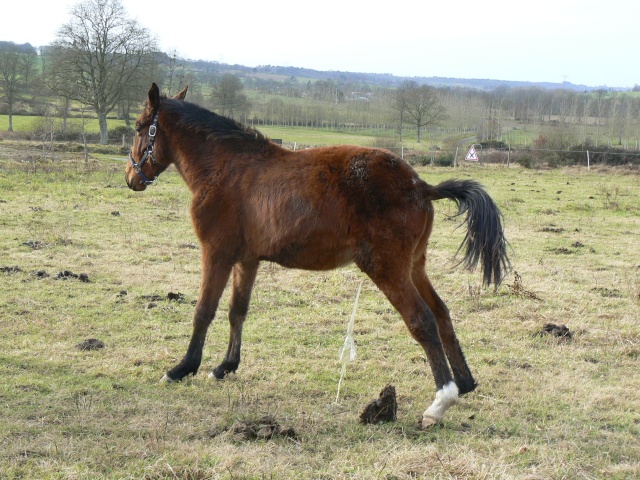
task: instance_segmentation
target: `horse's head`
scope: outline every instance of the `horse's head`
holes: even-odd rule
[[[136,121],[134,141],[125,170],[125,181],[131,190],[142,191],[149,185],[154,184],[160,174],[169,166],[169,162],[162,159],[158,152],[161,152],[161,148],[157,148],[156,141],[158,135],[162,135],[159,124],[161,97],[158,86],[154,82],[148,93],[148,99],[145,104],[144,110]],[[183,100],[187,92],[187,86],[177,94],[174,99]]]

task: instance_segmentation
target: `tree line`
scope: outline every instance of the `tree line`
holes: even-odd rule
[[[9,116],[8,130],[13,130],[12,119],[16,102],[29,94],[40,97],[40,115],[53,113],[63,119],[63,132],[73,107],[79,108],[81,117],[97,117],[100,128],[100,144],[109,142],[108,118],[115,116],[130,124],[152,81],[162,84],[168,96],[189,84],[191,101],[252,125],[276,125],[363,131],[399,142],[407,140],[437,142],[447,146],[461,140],[494,141],[523,145],[536,143],[550,149],[567,149],[574,145],[587,144],[637,148],[640,138],[640,94],[633,92],[613,92],[605,90],[578,92],[566,89],[548,89],[536,87],[500,87],[489,90],[420,84],[412,79],[391,83],[388,76],[381,76],[378,84],[367,77],[339,74],[312,79],[290,75],[272,75],[273,67],[249,68],[202,61],[188,61],[177,56],[176,52],[160,52],[153,34],[130,19],[120,0],[84,0],[71,8],[69,21],[60,27],[55,41],[38,52],[31,46],[0,42],[0,110]]]

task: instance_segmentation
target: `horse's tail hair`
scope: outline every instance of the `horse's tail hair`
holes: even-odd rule
[[[487,286],[492,283],[497,287],[501,282],[511,266],[507,253],[508,242],[505,237],[502,225],[502,215],[498,207],[482,186],[474,180],[461,180],[451,179],[434,186],[429,184],[427,199],[432,200],[447,198],[452,200],[458,205],[458,212],[456,216],[466,213],[466,219],[467,231],[465,237],[456,254],[465,249],[464,258],[459,262],[470,270],[474,270],[480,261],[483,275],[483,283]]]

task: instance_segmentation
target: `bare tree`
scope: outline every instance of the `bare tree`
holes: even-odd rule
[[[7,101],[8,105],[8,131],[13,131],[13,108],[16,97],[26,86],[27,78],[30,71],[25,71],[25,63],[30,65],[34,62],[24,60],[25,56],[31,57],[34,55],[27,53],[23,53],[17,45],[11,44],[0,52],[0,89]]]
[[[184,87],[183,82],[185,74],[185,69],[184,60],[178,57],[176,49],[174,49],[168,56],[167,54],[165,59],[166,67],[166,75],[168,78],[168,91],[167,93],[170,97],[174,92],[174,80],[176,84],[176,91],[181,89]]]
[[[419,86],[414,82],[406,82],[399,91],[398,95],[402,100],[402,104],[409,120],[416,125],[417,131],[417,142],[421,142],[421,129],[439,124],[446,119],[446,111],[439,100],[437,90],[433,87],[425,85]],[[396,100],[397,105],[400,100]]]
[[[405,81],[402,85],[396,92],[392,104],[392,109],[396,112],[399,123],[399,141],[402,142],[402,134],[404,123],[405,116],[407,112],[408,106],[408,97],[407,92],[409,89],[417,87],[416,83],[411,81]]]
[[[596,128],[596,141],[595,146],[598,146],[600,142],[601,129],[602,125],[602,119],[604,118],[607,104],[607,101],[606,101],[608,93],[605,89],[599,89],[594,93],[596,93],[595,97],[591,97],[590,100],[591,114],[595,116]]]
[[[242,83],[239,78],[231,74],[225,74],[215,82],[212,92],[212,104],[213,108],[222,114],[233,118],[234,114],[248,109],[250,104],[248,99],[244,93],[242,93],[243,87]]]
[[[100,144],[108,143],[107,115],[118,105],[127,89],[140,77],[136,74],[146,66],[146,62],[154,62],[151,54],[156,48],[156,43],[148,31],[129,18],[120,0],[86,0],[75,5],[71,11],[71,20],[60,29],[51,51],[55,81],[50,84],[58,93],[91,106],[97,114],[100,128]]]

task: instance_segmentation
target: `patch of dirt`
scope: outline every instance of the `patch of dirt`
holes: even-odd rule
[[[622,298],[623,296],[622,292],[621,292],[617,289],[611,289],[604,287],[595,287],[590,290],[594,292],[600,293],[601,296],[608,298]]]
[[[543,336],[550,335],[564,340],[568,340],[572,338],[574,334],[563,324],[546,323],[543,327],[541,331],[535,333],[534,336]]]
[[[170,292],[165,296],[157,294],[140,295],[140,299],[151,302],[158,302],[166,300],[170,301],[174,301],[180,303],[185,301],[185,295],[179,292]]]
[[[375,424],[385,422],[392,422],[397,420],[397,400],[395,387],[391,385],[386,385],[380,393],[378,398],[371,401],[370,403],[366,405],[360,416],[360,422],[364,424]]]
[[[90,281],[88,276],[86,273],[76,274],[68,270],[66,270],[56,274],[53,279],[60,280],[65,280],[73,278],[81,281],[82,282],[87,283]]]
[[[84,340],[83,342],[77,344],[75,347],[80,350],[86,351],[90,351],[97,350],[105,348],[105,344],[101,340],[93,338]]]
[[[281,426],[277,420],[271,416],[265,416],[254,420],[244,420],[235,422],[229,429],[229,431],[235,439],[241,441],[261,439],[266,440],[270,440],[278,437],[293,438],[297,438],[297,434],[293,428],[288,426]]]
[[[165,297],[155,294],[151,294],[149,295],[142,295],[139,297],[143,300],[151,301],[155,302],[164,300]]]
[[[76,274],[68,270],[57,273],[53,278],[57,280],[78,279],[82,282],[88,283],[90,281],[88,276],[86,273]],[[20,273],[24,271],[21,268],[17,266],[0,266],[0,272],[5,273]],[[38,278],[48,278],[50,275],[44,270],[39,270],[35,271],[31,271],[29,274]]]
[[[23,242],[22,244],[34,250],[38,250],[44,247],[44,244],[42,243],[43,242],[30,240],[31,241]]]
[[[557,247],[559,248],[555,248],[549,249],[550,252],[558,254],[570,255],[575,253],[575,251],[568,249],[564,247]]]
[[[148,302],[147,307],[149,309],[158,307],[158,302],[162,302],[166,300],[170,302],[182,303],[186,302],[186,300],[183,293],[177,292],[170,292],[165,296],[156,294],[146,295],[140,295],[140,298]]]
[[[170,301],[183,302],[185,299],[184,294],[183,294],[179,292],[173,293],[175,292],[169,292],[167,295],[168,300]]]
[[[0,268],[0,272],[5,273],[18,273],[22,272],[22,269],[20,267],[16,266],[3,266],[1,267]]]
[[[565,231],[565,229],[561,227],[545,227],[540,231],[544,232],[555,233],[561,233]]]

